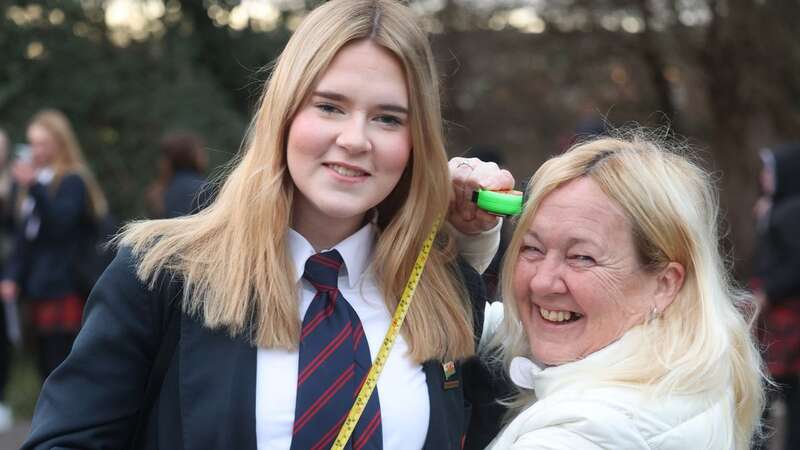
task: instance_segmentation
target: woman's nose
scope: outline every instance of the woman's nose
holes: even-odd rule
[[[529,286],[532,292],[537,295],[543,296],[555,294],[562,294],[566,292],[566,285],[563,278],[563,263],[559,261],[556,257],[546,257],[544,260],[540,261],[536,269],[531,278]]]

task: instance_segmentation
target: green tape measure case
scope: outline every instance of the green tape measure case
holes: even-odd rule
[[[518,215],[522,212],[524,201],[524,196],[522,192],[516,191],[501,191],[503,192],[484,190],[480,189],[473,192],[472,201],[477,204],[478,208],[493,214],[507,216],[513,216]]]

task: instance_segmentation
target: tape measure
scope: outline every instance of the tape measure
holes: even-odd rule
[[[479,208],[495,215],[508,216],[513,216],[518,215],[522,212],[525,199],[525,196],[523,192],[513,190],[507,191],[491,191],[480,189],[473,192],[472,200]]]
[[[430,233],[424,242],[400,299],[386,335],[363,385],[331,448],[333,450],[342,450],[352,434],[359,420],[376,385],[377,381],[389,355],[390,351],[403,323],[411,302],[412,298],[421,276],[442,219],[436,218]]]

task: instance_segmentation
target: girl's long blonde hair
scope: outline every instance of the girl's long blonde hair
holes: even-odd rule
[[[333,0],[312,11],[299,26],[275,65],[244,144],[242,154],[211,205],[196,215],[168,220],[134,222],[126,227],[119,242],[132,248],[139,261],[138,276],[153,283],[159,273],[167,270],[181,277],[184,284],[183,307],[187,313],[199,315],[208,328],[225,328],[232,336],[247,334],[257,346],[297,349],[300,329],[297,295],[287,251],[287,232],[290,225],[293,184],[286,167],[286,136],[293,117],[339,50],[350,42],[367,39],[391,51],[404,67],[409,96],[410,123],[413,149],[409,164],[394,191],[378,206],[380,230],[372,265],[390,311],[394,310],[418,252],[436,217],[446,214],[451,189],[443,140],[437,75],[427,37],[408,8],[393,0]],[[446,233],[442,233],[431,254],[403,328],[413,359],[419,362],[434,358],[448,360],[469,356],[475,349],[467,297],[454,272],[452,245]]]
[[[57,190],[60,182],[64,176],[74,173],[81,177],[86,187],[89,201],[89,213],[97,220],[104,218],[108,211],[108,205],[104,194],[99,184],[96,180],[85,160],[77,138],[69,121],[65,114],[55,109],[44,109],[35,114],[29,123],[29,127],[40,126],[48,131],[56,141],[58,148],[53,157],[52,167],[54,174],[53,180],[49,186],[51,192]]]
[[[729,442],[721,448],[748,449],[754,434],[758,430],[764,403],[764,374],[761,358],[751,332],[754,308],[751,296],[736,288],[719,249],[717,194],[709,175],[689,159],[646,137],[644,130],[632,130],[623,138],[600,138],[576,145],[565,153],[546,162],[530,180],[528,202],[506,253],[502,271],[502,286],[506,316],[494,344],[507,363],[515,356],[530,356],[529,344],[520,321],[513,292],[512,281],[524,235],[543,199],[552,191],[574,179],[587,176],[597,183],[608,197],[624,210],[630,223],[638,256],[645,269],[651,271],[662,269],[670,262],[679,262],[685,269],[685,281],[677,296],[658,319],[635,327],[628,333],[638,333],[637,339],[623,339],[615,349],[621,358],[618,362],[595,373],[580,375],[597,383],[619,384],[643,388],[653,395],[705,395],[707,399],[721,399],[731,387],[735,405],[731,405],[730,418],[736,435],[718,437]],[[532,401],[532,392],[521,392],[512,405],[517,413]]]

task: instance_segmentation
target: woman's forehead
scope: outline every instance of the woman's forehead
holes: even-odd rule
[[[599,184],[589,177],[580,177],[558,187],[546,195],[542,200],[535,214],[534,218],[544,215],[550,215],[581,218],[591,221],[626,221],[626,215],[618,203],[610,198],[601,188]]]
[[[606,239],[622,237],[624,233],[630,234],[629,222],[621,207],[607,196],[595,181],[587,177],[583,177],[564,184],[548,194],[542,201],[534,215],[527,232],[539,237],[548,236],[557,236],[565,240],[578,242],[583,241],[597,242]]]
[[[27,135],[30,137],[34,137],[39,139],[52,137],[53,133],[50,128],[41,123],[35,122],[30,125],[27,130]]]

